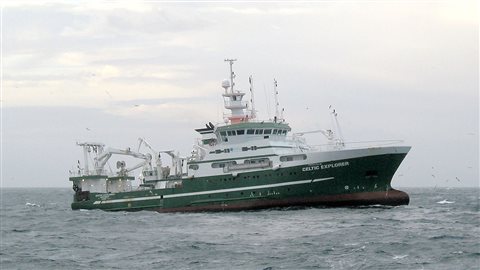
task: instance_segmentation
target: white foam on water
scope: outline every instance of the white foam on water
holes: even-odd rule
[[[408,255],[394,255],[393,258],[395,260],[402,259],[408,257]]]
[[[29,206],[36,207],[40,207],[40,205],[33,203],[28,202],[24,205]]]
[[[436,203],[441,204],[452,204],[456,202],[452,201],[449,201],[445,199]]]

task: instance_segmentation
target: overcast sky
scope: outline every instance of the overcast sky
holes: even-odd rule
[[[331,128],[328,108],[331,104],[337,109],[345,140],[349,142],[394,139],[399,139],[413,148],[393,179],[393,187],[432,186],[479,186],[479,168],[478,1],[382,1],[325,1],[296,3],[292,2],[198,2],[190,3],[71,1],[40,3],[9,1],[2,3],[1,187],[66,187],[71,185],[68,172],[83,155],[75,142],[87,140],[100,141],[117,148],[134,147],[138,137],[144,137],[157,149],[176,149],[187,155],[197,135],[193,129],[203,127],[206,122],[222,122],[222,80],[228,77],[228,65],[222,61],[226,58],[236,58],[237,87],[248,90],[248,75],[253,75],[256,88],[256,106],[262,119],[273,116],[272,80],[277,78],[280,103],[285,109],[285,117],[295,132]],[[323,143],[321,134],[306,137],[313,144]]]

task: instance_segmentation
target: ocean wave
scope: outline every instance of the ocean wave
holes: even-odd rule
[[[294,211],[248,211],[229,213],[198,213],[194,214],[174,213],[161,214],[146,211],[125,213],[96,210],[70,211],[71,189],[25,189],[20,191],[3,190],[0,215],[2,239],[0,254],[3,269],[212,269],[415,269],[478,269],[480,240],[477,228],[479,213],[476,206],[479,189],[452,189],[441,194],[425,189],[411,189],[411,206],[389,209],[365,208],[310,208]],[[442,205],[435,203],[445,199],[456,203],[452,205]],[[41,206],[24,206],[27,201]]]
[[[431,237],[428,239],[435,240],[452,239],[465,239],[465,237],[463,236],[446,235],[438,235],[436,236]]]
[[[402,259],[408,257],[408,255],[394,255],[392,258],[392,259],[397,260]]]
[[[26,206],[35,207],[40,207],[40,205],[33,203],[28,202],[24,205]]]
[[[445,199],[436,203],[441,204],[452,204],[456,202],[452,201],[449,201]]]

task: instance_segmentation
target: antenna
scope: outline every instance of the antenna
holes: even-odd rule
[[[274,81],[274,88],[275,104],[275,120],[281,119],[278,117],[280,116],[279,113],[279,104],[278,99],[277,82],[275,78]]]
[[[233,62],[238,60],[236,59],[226,59],[223,61],[228,62],[229,62],[230,66],[230,75],[231,89],[232,94],[233,92],[235,83],[234,82],[235,75],[233,71]]]
[[[268,94],[267,96],[267,92],[265,84],[263,84],[263,88],[265,96],[265,100],[267,109],[267,115],[270,120],[270,100]]]
[[[250,102],[251,100],[251,119],[255,119],[256,117],[255,104],[254,100],[253,83],[253,78],[251,74],[249,77],[250,90],[251,96]]]
[[[344,146],[344,142],[343,135],[341,130],[340,125],[337,118],[338,113],[337,113],[335,108],[332,108],[332,107],[330,104],[329,108],[332,109],[331,114],[333,119],[334,125],[335,130],[336,128],[336,132],[338,135],[338,143],[341,145],[339,146]]]

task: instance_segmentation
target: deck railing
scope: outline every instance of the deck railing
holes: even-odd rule
[[[105,170],[101,170],[100,172],[96,170],[90,170],[86,171],[86,170],[82,168],[83,169],[72,170],[74,171],[70,170],[69,173],[70,177],[78,177],[92,175],[109,175],[109,173]]]
[[[328,150],[341,149],[353,149],[370,148],[374,148],[391,145],[396,145],[404,143],[404,141],[402,140],[373,140],[371,141],[357,141],[337,143],[333,142],[334,143],[315,145],[311,145],[314,149],[322,151]]]

